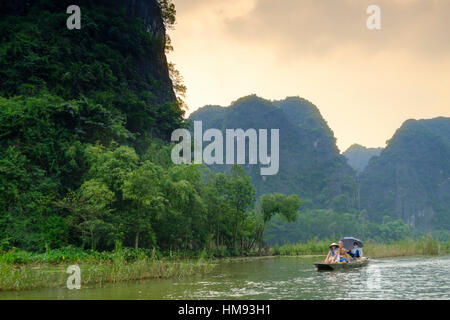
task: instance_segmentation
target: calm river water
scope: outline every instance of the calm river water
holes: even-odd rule
[[[319,257],[285,257],[252,259],[245,261],[222,262],[208,275],[166,280],[149,280],[109,285],[98,288],[83,288],[79,290],[69,290],[65,288],[36,290],[19,292],[0,292],[0,299],[422,299],[450,299],[450,256],[426,258],[422,257],[371,260],[370,264],[364,268],[338,272],[317,272],[312,264]]]

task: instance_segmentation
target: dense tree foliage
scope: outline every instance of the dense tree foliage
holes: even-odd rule
[[[97,130],[92,129],[95,135],[105,135],[105,144],[109,141],[109,146],[83,138],[83,134],[71,134],[66,121],[70,122],[73,116],[91,106],[87,101],[65,103],[59,98],[48,95],[41,97],[1,99],[1,119],[5,123],[2,140],[5,144],[0,163],[2,185],[0,196],[2,207],[0,224],[3,245],[16,246],[32,250],[39,250],[72,244],[93,249],[110,249],[117,241],[136,248],[140,246],[174,250],[217,250],[218,254],[241,252],[253,248],[259,233],[259,212],[255,211],[255,192],[242,167],[233,167],[229,174],[214,174],[196,165],[174,166],[170,159],[170,146],[162,142],[152,144],[144,154],[139,155],[133,147],[119,144],[112,139],[128,131],[122,127],[116,135],[112,126],[103,125]],[[79,121],[79,132],[87,131],[90,126]]]
[[[108,4],[103,1],[81,1],[77,3],[82,9],[82,30],[69,30],[65,27],[67,3],[37,0],[24,3],[4,2],[0,7],[0,183],[0,242],[3,249],[15,246],[30,250],[40,250],[72,245],[93,249],[112,249],[119,243],[136,248],[155,248],[172,251],[215,249],[219,254],[239,253],[253,248],[258,236],[260,213],[255,210],[255,191],[242,167],[232,167],[230,174],[214,174],[194,165],[174,166],[170,158],[170,146],[165,142],[175,128],[182,127],[182,101],[173,93],[183,94],[184,88],[181,77],[172,64],[167,64],[164,51],[170,48],[170,40],[163,30],[175,24],[175,7],[167,0]]]
[[[69,30],[66,26],[68,1],[42,1],[32,1],[33,6],[24,12],[15,12],[7,6],[8,0],[0,12],[0,96],[7,98],[18,95],[25,96],[34,96],[42,92],[49,92],[66,100],[78,99],[84,96],[101,105],[117,121],[122,120],[125,128],[134,134],[135,143],[145,143],[145,138],[149,136],[167,139],[174,128],[180,127],[183,113],[175,99],[164,52],[166,37],[160,30],[164,30],[163,20],[168,25],[175,22],[169,1],[165,1],[164,20],[156,3],[151,1],[147,3],[146,12],[136,14],[129,7],[105,3],[105,1],[80,1],[76,4],[82,8],[82,28],[78,30]],[[154,21],[143,21],[143,17]]]
[[[365,240],[369,239],[381,242],[395,241],[414,236],[411,227],[399,219],[392,219],[386,216],[381,224],[368,221],[367,216],[364,211],[358,214],[346,213],[338,213],[330,209],[328,210],[302,210],[298,215],[297,222],[290,224],[286,224],[284,219],[280,217],[275,217],[269,225],[265,234],[266,241],[273,245],[274,244],[295,243],[299,241],[307,241],[311,239],[326,239],[335,241],[345,236],[351,235]]]
[[[303,201],[303,206],[322,209],[331,207],[334,202],[346,200],[346,210],[357,211],[357,184],[356,175],[337,148],[333,133],[325,122],[316,106],[304,99],[297,97],[291,97],[278,101],[270,101],[251,95],[237,100],[227,107],[213,106],[206,106],[193,113],[190,117],[191,121],[202,120],[203,129],[216,128],[224,131],[229,128],[256,129],[279,129],[279,171],[277,175],[263,177],[260,173],[260,164],[245,166],[258,195],[268,193],[297,194]],[[214,166],[210,167],[215,172],[230,170],[225,165]]]
[[[260,229],[259,242],[260,240],[259,251],[260,251],[262,246],[263,236],[267,223],[276,215],[282,215],[286,221],[291,222],[296,221],[297,217],[298,210],[300,206],[300,198],[296,195],[287,196],[277,193],[272,194],[264,194],[261,198],[261,209],[263,221],[262,225]]]

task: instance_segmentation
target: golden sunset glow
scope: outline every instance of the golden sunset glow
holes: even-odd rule
[[[317,106],[335,134],[339,148],[343,151],[354,142],[370,147],[383,146],[405,120],[412,118],[419,119],[450,115],[450,41],[447,33],[450,28],[450,0],[379,0],[375,1],[337,0],[322,1],[308,0],[174,0],[177,10],[177,24],[170,34],[175,49],[169,56],[183,76],[187,87],[187,102],[190,112],[209,104],[226,106],[239,97],[254,93],[266,99],[283,99],[287,96],[302,96]],[[381,7],[381,30],[369,30],[366,26],[367,8],[371,3]]]

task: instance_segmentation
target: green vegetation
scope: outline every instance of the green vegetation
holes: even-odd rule
[[[147,136],[168,138],[173,129],[179,127],[182,121],[182,113],[175,100],[164,55],[165,35],[148,32],[141,17],[129,14],[119,5],[104,6],[101,1],[81,1],[76,4],[83,8],[81,30],[72,31],[65,27],[67,16],[65,12],[69,2],[65,1],[54,2],[41,0],[34,3],[24,16],[8,7],[8,1],[2,5],[7,7],[1,10],[0,31],[1,46],[0,55],[0,96],[7,98],[18,96],[39,96],[46,91],[67,101],[86,98],[103,107],[84,115],[74,115],[72,127],[86,120],[93,127],[107,124],[94,120],[106,113],[116,123],[122,123],[134,138],[135,144],[144,143]],[[153,16],[157,24],[159,14],[156,3],[149,2],[148,14]],[[89,136],[90,132],[76,127],[78,135]]]
[[[417,239],[407,239],[385,243],[381,243],[370,241],[365,242],[363,249],[364,251],[364,256],[372,258],[381,258],[406,256],[425,255],[450,254],[450,241],[444,242],[437,241],[430,236]],[[336,240],[310,240],[306,242],[294,244],[287,244],[280,246],[274,246],[272,251],[274,255],[290,256],[303,255],[323,255],[325,256],[329,249],[328,247],[331,242],[335,242]]]
[[[367,165],[359,177],[337,150],[333,133],[314,105],[302,98],[292,97],[279,101],[269,101],[253,95],[236,100],[229,107],[207,106],[191,114],[191,120],[203,120],[203,129],[216,128],[223,130],[227,128],[280,128],[280,172],[274,177],[260,177],[258,165],[248,165],[246,168],[258,195],[277,192],[287,194],[296,193],[302,200],[302,211],[296,223],[287,224],[280,218],[274,218],[266,228],[265,237],[271,244],[302,241],[317,237],[321,239],[333,236],[356,235],[362,238],[380,241],[398,240],[409,236],[431,231],[445,240],[449,238],[450,198],[450,126],[449,117],[405,122],[378,157],[381,150],[354,146],[345,153],[359,172]],[[210,166],[214,172],[226,170],[223,166]]]
[[[267,224],[275,215],[281,215],[289,222],[294,222],[297,218],[298,209],[300,206],[300,200],[297,195],[292,195],[288,197],[281,194],[276,193],[274,194],[266,194],[262,196],[261,201],[261,209],[263,216],[263,223],[260,229],[260,233],[259,240],[260,243],[259,248],[259,252],[261,252],[264,231]]]
[[[69,265],[75,263],[79,265],[82,273],[82,286],[98,286],[104,283],[114,283],[124,281],[157,278],[182,277],[187,275],[207,273],[213,269],[214,265],[208,260],[202,258],[177,260],[172,258],[161,258],[155,251],[127,249],[122,249],[120,246],[111,252],[98,252],[73,248],[66,248],[58,250],[51,250],[40,254],[14,250],[0,256],[0,290],[23,290],[50,287],[65,287],[68,276],[66,270]]]
[[[49,287],[64,287],[67,279],[66,268],[73,263],[80,265],[82,275],[82,287],[97,286],[107,283],[144,279],[180,277],[196,274],[203,274],[212,271],[218,261],[212,259],[214,252],[202,251],[188,251],[188,259],[180,252],[160,252],[154,249],[140,249],[122,248],[119,243],[114,250],[101,252],[71,247],[67,247],[54,250],[50,249],[44,253],[36,253],[13,249],[0,255],[0,290],[22,290]],[[367,241],[363,247],[365,256],[376,258],[427,255],[450,254],[450,241],[442,242],[428,236],[415,239],[408,239],[386,243]],[[278,245],[266,251],[266,255],[296,256],[307,255],[317,255],[324,256],[328,250],[328,246],[332,240],[320,240],[314,239],[303,243]],[[228,257],[226,261],[230,261]]]
[[[169,157],[170,146],[154,145],[145,155],[139,156],[132,147],[113,144],[108,148],[97,145],[86,145],[83,151],[87,169],[82,178],[82,185],[77,189],[68,191],[64,199],[48,199],[46,209],[56,214],[41,222],[39,218],[46,215],[32,216],[21,215],[16,221],[11,215],[5,217],[11,224],[5,223],[2,244],[5,250],[13,246],[24,248],[28,250],[42,250],[71,244],[90,249],[111,249],[118,240],[128,246],[178,251],[212,249],[223,250],[229,254],[240,254],[251,250],[257,239],[261,224],[259,211],[254,210],[255,201],[254,190],[244,170],[238,166],[234,166],[229,174],[213,174],[207,170],[196,165],[173,165]],[[298,201],[289,207],[293,220],[299,205]],[[44,222],[43,231],[39,229]]]
[[[11,2],[1,2],[0,11],[0,250],[7,252],[14,247],[29,251],[42,252],[69,246],[95,250],[112,250],[118,241],[126,247],[155,249],[159,252],[175,252],[186,258],[190,252],[215,251],[217,256],[243,254],[262,244],[260,237],[262,214],[256,207],[255,191],[243,169],[235,166],[226,174],[214,174],[196,165],[173,166],[170,157],[171,148],[167,141],[173,129],[185,126],[181,100],[176,98],[173,89],[182,94],[182,84],[170,81],[177,73],[167,64],[165,53],[170,47],[170,40],[163,31],[175,23],[175,7],[167,0],[138,2],[132,4],[116,3],[106,7],[102,1],[82,1],[77,3],[82,9],[82,30],[69,30],[65,27],[67,2],[56,3],[44,0],[35,0],[21,7]]]
[[[397,241],[409,238],[415,235],[410,226],[406,224],[400,219],[392,219],[386,215],[381,224],[368,221],[367,216],[364,210],[358,214],[346,213],[339,213],[331,209],[326,210],[301,210],[295,223],[286,224],[284,219],[275,218],[268,227],[265,236],[266,241],[271,244],[296,243],[298,240],[304,242],[311,239],[333,239],[351,235],[361,239],[374,241],[379,243],[383,243],[391,241]],[[440,239],[447,241],[450,238],[441,235]]]
[[[227,107],[207,106],[198,110],[191,115],[190,120],[202,120],[203,130],[211,128],[218,128],[224,133],[227,128],[241,128],[245,130],[252,128],[279,129],[279,171],[277,175],[266,177],[260,175],[260,164],[254,165],[246,165],[245,167],[258,196],[267,193],[297,194],[302,200],[303,208],[320,209],[326,209],[339,206],[339,212],[354,212],[358,209],[357,196],[357,178],[355,173],[337,149],[333,133],[321,115],[317,107],[307,100],[297,97],[291,97],[278,101],[270,101],[251,95],[237,100]],[[214,165],[210,168],[215,172],[224,172],[230,168],[223,165]]]
[[[260,165],[246,165],[245,168],[258,195],[277,193],[286,195],[294,193],[302,199],[302,211],[296,223],[282,214],[266,220],[263,230],[265,240],[271,244],[302,241],[318,237],[329,237],[343,229],[357,230],[357,228],[348,228],[342,225],[349,219],[343,218],[341,224],[330,219],[338,219],[341,214],[357,215],[358,211],[357,191],[358,187],[356,174],[346,162],[345,158],[339,154],[333,133],[325,122],[316,106],[304,99],[297,97],[290,97],[280,101],[270,101],[251,95],[237,100],[228,107],[207,106],[193,113],[189,120],[202,120],[203,129],[218,128],[224,132],[228,128],[240,128],[245,129],[256,128],[279,129],[280,157],[279,171],[277,175],[265,177],[260,176]],[[313,232],[311,224],[305,223],[305,214],[312,219],[317,211],[326,212],[333,211],[328,218],[321,214],[322,218]],[[214,172],[227,172],[230,168],[225,165],[213,165],[209,168]]]
[[[164,52],[164,34],[149,33],[141,18],[127,13],[123,8],[115,6],[104,7],[97,1],[82,1],[77,4],[83,7],[81,30],[69,31],[65,26],[65,2],[32,1],[32,6],[23,13],[11,2],[6,1],[1,4],[0,35],[1,42],[0,57],[0,180],[0,245],[5,249],[15,246],[30,250],[42,250],[46,247],[56,248],[69,244],[79,244],[83,241],[89,241],[92,248],[97,244],[99,232],[108,232],[110,226],[102,222],[105,215],[111,215],[110,204],[114,195],[99,181],[86,181],[89,168],[89,151],[94,146],[121,146],[144,153],[154,140],[167,138],[172,130],[182,125],[182,112],[173,94]],[[149,2],[148,14],[158,23],[157,3]],[[66,207],[80,199],[78,211],[61,207],[63,200]],[[101,198],[101,203],[94,203]]]

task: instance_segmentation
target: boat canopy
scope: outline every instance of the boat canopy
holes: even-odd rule
[[[353,243],[356,242],[357,242],[359,247],[362,248],[363,246],[363,245],[362,241],[356,238],[352,237],[345,237],[340,240],[344,243],[343,244],[344,248],[349,249],[349,250],[353,248]]]

